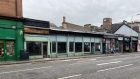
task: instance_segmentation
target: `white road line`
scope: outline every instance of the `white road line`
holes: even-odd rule
[[[23,64],[18,64],[8,65],[4,65],[0,66],[0,68],[7,67],[12,67],[25,65],[31,65],[33,63],[25,63]]]
[[[78,62],[86,62],[95,61],[97,59],[89,59],[85,60],[77,61]]]
[[[116,64],[121,62],[123,61],[114,61],[116,62],[111,62],[107,63],[95,64],[99,66],[111,64]]]
[[[122,66],[111,68],[110,68],[102,70],[98,70],[97,72],[102,72],[111,70],[123,68],[130,66],[134,65],[133,64],[129,64],[127,65]]]
[[[60,60],[63,61],[73,61],[71,60]]]
[[[70,65],[77,65],[87,63],[91,63],[91,61],[95,61],[97,59],[93,59],[91,60],[81,61],[77,61],[77,63],[69,64]]]
[[[22,70],[11,71],[5,72],[1,72],[0,75],[5,74],[13,73],[22,72],[35,70],[46,69],[51,67],[53,66],[47,66],[49,67],[45,67],[35,68]]]
[[[79,75],[74,75],[65,77],[59,78],[57,79],[67,79],[80,76],[83,74],[77,74]]]

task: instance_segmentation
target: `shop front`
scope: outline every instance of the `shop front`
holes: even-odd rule
[[[49,37],[48,34],[49,36],[49,31],[50,23],[47,21],[36,20],[34,19],[24,18],[23,25],[24,23],[24,34],[25,32],[24,36],[25,40],[24,44],[24,48],[29,54],[29,59],[35,59],[42,58],[46,58],[50,56],[50,49],[49,51],[50,47]]]
[[[49,47],[48,45],[50,45],[48,43],[49,41],[47,36],[39,35],[27,35],[26,33],[25,38],[25,44],[24,42],[25,46],[25,50],[29,53],[29,58],[32,59],[45,58],[49,57],[49,49],[48,51]]]
[[[18,20],[13,19],[1,18],[0,21],[0,61],[16,60],[19,60],[20,58],[21,49],[22,51],[24,46],[23,42],[24,44],[23,39],[23,27],[22,22],[21,22]]]

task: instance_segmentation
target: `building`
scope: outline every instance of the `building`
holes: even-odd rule
[[[128,52],[132,51],[136,52],[137,51],[138,39],[138,32],[130,26],[128,25],[126,21],[122,21],[124,22],[113,24],[112,23],[112,27],[110,31],[107,32],[118,35],[119,44],[120,52],[123,50],[123,52]]]
[[[14,60],[19,60],[20,58],[20,51],[24,49],[23,46],[24,48],[23,40],[24,42],[23,27],[22,20],[20,19],[14,18],[4,17],[0,17],[0,61],[5,60],[3,61]]]
[[[24,45],[25,45],[24,49],[29,53],[30,59],[43,58],[43,57],[45,58],[50,56],[50,42],[49,37],[50,23],[47,21],[36,20],[32,19],[24,18],[23,22],[24,26],[24,34],[25,32],[24,36],[25,40]]]
[[[98,33],[90,31],[88,27],[86,30],[84,26],[82,26],[66,22],[64,17],[63,19],[62,26],[58,27],[54,24],[47,21],[42,21],[38,20],[30,19],[25,18],[24,21],[24,26],[25,40],[25,44],[24,42],[25,47],[24,48],[29,52],[30,58],[31,59],[41,58],[52,57],[60,57],[65,56],[63,57],[72,56],[84,55],[91,54],[102,54],[102,40],[103,34]]]

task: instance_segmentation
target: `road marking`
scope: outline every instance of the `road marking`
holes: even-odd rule
[[[75,65],[87,63],[91,63],[91,61],[95,61],[97,59],[90,59],[92,60],[81,61],[77,61],[77,63],[69,64],[70,65]]]
[[[85,63],[86,62],[95,61],[97,59],[87,59],[89,60],[84,60],[78,61],[76,62],[81,62]]]
[[[116,64],[121,62],[123,61],[114,61],[116,62],[111,62],[107,63],[95,64],[99,66],[104,65],[112,64]]]
[[[63,61],[72,61],[70,60],[60,60]]]
[[[97,72],[102,72],[111,70],[123,68],[130,66],[134,65],[133,64],[129,64],[127,65],[122,66],[111,68],[110,68],[102,70],[98,70]]]
[[[0,75],[5,74],[13,73],[22,72],[35,70],[46,69],[51,67],[53,66],[47,66],[49,67],[45,67],[35,68],[22,70],[11,71],[5,72],[1,72]]]
[[[65,77],[59,78],[57,79],[67,79],[80,76],[83,74],[77,74],[79,75],[74,75]]]
[[[8,65],[4,65],[0,66],[0,68],[8,67],[12,67],[24,65],[31,65],[33,63],[25,63],[23,64],[18,64]]]

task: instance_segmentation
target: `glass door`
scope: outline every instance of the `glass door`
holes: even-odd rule
[[[6,59],[9,60],[14,60],[15,56],[15,42],[13,41],[6,41]]]

